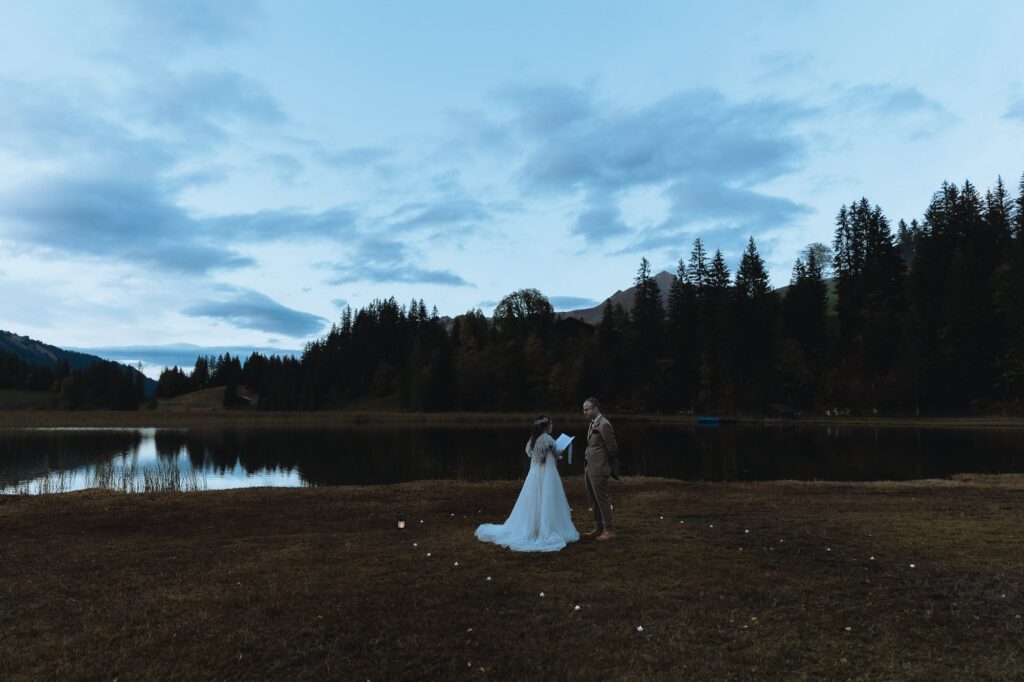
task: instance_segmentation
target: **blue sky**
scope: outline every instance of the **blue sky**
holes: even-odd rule
[[[778,287],[787,283],[794,260],[807,243],[830,240],[838,207],[866,195],[894,221],[919,217],[943,180],[990,186],[999,174],[1014,189],[1024,167],[1024,65],[1018,45],[1024,4],[903,2],[386,3],[92,0],[76,2],[5,3],[0,45],[0,328],[74,348],[131,346],[140,358],[148,345],[297,348],[324,333],[346,305],[361,306],[378,297],[421,298],[448,316],[491,306],[512,290],[536,286],[562,310],[587,306],[630,284],[643,255],[660,271],[688,254],[696,236],[734,265],[748,237],[753,235]]]

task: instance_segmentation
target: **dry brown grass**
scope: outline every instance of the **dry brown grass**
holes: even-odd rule
[[[225,388],[221,386],[187,393],[173,398],[158,400],[158,410],[181,411],[185,412],[192,411],[223,411],[223,401]],[[248,399],[254,407],[258,399],[258,395],[244,386],[238,386],[236,389],[238,397]]]
[[[39,497],[0,497],[0,679],[118,678],[276,678],[721,679],[726,678],[1021,679],[1023,635],[1024,479],[970,476],[961,480],[907,484],[761,483],[714,484],[635,478],[612,485],[620,537],[612,543],[580,543],[550,555],[518,554],[474,540],[476,524],[503,520],[518,493],[519,483],[420,482],[386,487],[251,490],[137,495],[91,492]],[[578,528],[589,528],[581,480],[565,479]],[[411,522],[404,532],[394,528],[399,511]]]
[[[9,410],[39,410],[52,409],[54,402],[54,395],[48,391],[36,391],[5,389],[0,389],[0,411]]]

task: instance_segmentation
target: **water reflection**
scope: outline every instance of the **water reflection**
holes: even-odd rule
[[[348,485],[391,483],[427,479],[493,480],[522,478],[529,464],[521,449],[527,434],[516,426],[383,426],[361,425],[341,428],[182,430],[158,429],[29,429],[0,431],[0,492],[57,492],[99,487],[129,492],[261,486]],[[690,426],[621,423],[618,427],[624,473],[697,480],[900,480],[949,476],[960,472],[991,473],[1024,471],[1024,429],[928,429],[779,425],[706,428]],[[560,463],[564,475],[583,473],[582,453],[577,451],[574,464]]]

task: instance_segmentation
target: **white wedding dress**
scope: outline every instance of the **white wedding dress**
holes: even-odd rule
[[[526,452],[531,458],[530,469],[514,507],[504,524],[484,524],[478,527],[475,534],[479,540],[494,543],[519,552],[547,552],[560,550],[569,543],[579,540],[579,535],[572,522],[570,510],[557,467],[557,457],[554,439],[548,434],[542,434],[537,439],[532,449],[527,445]]]

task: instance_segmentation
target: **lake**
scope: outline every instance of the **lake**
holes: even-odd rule
[[[489,480],[522,478],[529,465],[522,448],[529,434],[521,427],[507,425],[379,425],[320,428],[128,429],[63,428],[33,429],[0,429],[0,493],[65,492],[95,487],[136,492],[154,490],[196,490],[264,486],[309,486],[387,484],[428,479]],[[875,427],[785,424],[702,427],[691,425],[620,421],[616,427],[625,473],[690,480],[900,480],[947,477],[959,473],[1024,473],[1024,429]],[[565,475],[583,474],[582,451],[577,448],[572,465],[564,461],[559,465]],[[582,437],[586,427],[582,420],[567,430]]]

